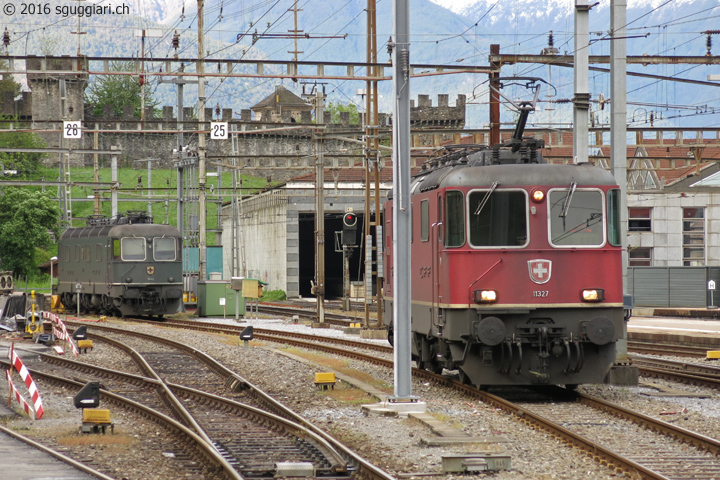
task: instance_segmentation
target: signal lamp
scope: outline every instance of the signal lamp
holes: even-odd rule
[[[351,228],[356,227],[357,223],[357,216],[353,213],[345,213],[343,217],[343,223],[344,227],[349,228]]]
[[[248,341],[253,339],[254,335],[253,328],[253,326],[247,326],[240,334],[240,340]]]
[[[538,189],[534,189],[531,194],[531,198],[534,203],[541,203],[545,198],[545,194],[542,190]]]
[[[600,289],[585,289],[581,291],[582,300],[586,302],[599,302],[604,300],[604,290]]]
[[[341,244],[345,246],[353,246],[357,244],[357,240],[358,218],[356,214],[352,212],[348,212],[343,215],[342,221],[343,223],[342,227],[343,229],[341,235]]]

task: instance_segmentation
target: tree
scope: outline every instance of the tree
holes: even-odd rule
[[[7,148],[30,148],[37,149],[46,147],[46,144],[38,134],[9,130],[7,123],[18,121],[13,117],[0,117],[0,147]],[[19,176],[24,178],[36,172],[45,154],[39,153],[16,153],[0,152],[0,176],[4,175],[4,170],[16,170]],[[20,93],[20,84],[16,82],[12,74],[2,75],[0,82],[0,103],[4,100],[7,93],[11,93],[13,99]],[[0,69],[7,68],[6,62],[0,60]],[[19,128],[15,122],[14,129]]]
[[[340,123],[340,112],[349,112],[350,116],[350,124],[357,124],[359,119],[359,114],[357,105],[351,103],[349,104],[345,104],[338,102],[329,102],[325,107],[325,118],[330,117],[330,123]]]
[[[16,170],[19,177],[24,178],[31,176],[38,171],[41,161],[46,155],[42,153],[20,153],[0,152],[0,176],[4,176],[4,170]],[[7,148],[31,148],[36,149],[45,148],[46,144],[42,138],[34,133],[11,131],[0,131],[0,147]]]
[[[58,235],[60,211],[57,201],[51,199],[48,194],[15,187],[5,187],[0,198],[0,260],[2,270],[11,270],[17,275],[34,275],[36,267],[34,259],[36,247],[47,247],[52,241],[50,234]]]
[[[15,98],[19,94],[20,90],[20,84],[16,82],[12,74],[6,73],[8,74],[2,74],[0,78],[0,102],[2,102],[5,94],[5,92],[11,92]],[[0,70],[8,70],[8,65],[4,60],[0,60]]]
[[[132,105],[135,117],[141,117],[142,92],[145,91],[145,107],[156,107],[159,103],[152,94],[151,86],[147,83],[141,85],[137,77],[129,75],[100,75],[95,78],[86,91],[85,102],[94,106],[94,115],[103,115],[103,105],[114,105],[114,115],[121,115],[124,105]],[[134,62],[111,62],[110,71],[125,72],[134,71]],[[145,81],[149,77],[145,76]]]

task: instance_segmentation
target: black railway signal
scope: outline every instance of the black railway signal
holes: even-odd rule
[[[357,234],[356,236],[358,219],[357,215],[351,212],[349,212],[344,214],[343,219],[343,228],[341,237],[341,241],[342,245],[346,246],[357,245]]]

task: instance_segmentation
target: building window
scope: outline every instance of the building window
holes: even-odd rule
[[[632,207],[628,209],[629,216],[628,230],[632,232],[648,232],[652,231],[651,226],[651,213],[652,209],[649,207]]]
[[[629,266],[652,266],[652,248],[648,247],[634,247],[629,249],[628,253],[629,257]]]
[[[683,266],[704,266],[704,226],[704,208],[699,207],[697,208],[683,208]]]

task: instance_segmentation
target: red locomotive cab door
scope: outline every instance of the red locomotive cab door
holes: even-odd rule
[[[441,255],[443,248],[443,233],[444,229],[443,222],[443,195],[439,194],[437,203],[436,222],[431,224],[431,269],[432,291],[431,324],[435,327],[442,328],[444,325],[444,318],[440,304],[443,303],[443,293],[440,289],[443,282],[440,281]]]

